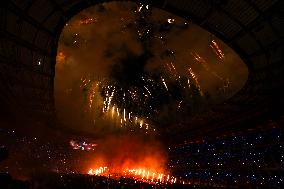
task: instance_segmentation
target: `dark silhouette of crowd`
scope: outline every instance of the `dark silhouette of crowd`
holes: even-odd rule
[[[174,184],[162,182],[152,183],[148,183],[141,181],[135,180],[131,178],[120,177],[118,178],[112,178],[104,176],[85,175],[81,174],[65,174],[47,173],[49,174],[41,178],[37,178],[34,185],[40,185],[42,189],[56,188],[61,189],[75,189],[79,188],[90,189],[143,189],[161,189],[168,188],[172,189],[187,188],[192,188],[192,185],[185,185],[181,183],[176,183]]]
[[[231,135],[221,136],[209,140],[203,139],[192,141],[186,141],[185,143],[176,145],[169,147],[170,160],[168,165],[173,172],[174,175],[188,179],[193,183],[219,183],[226,186],[250,187],[265,188],[282,188],[284,181],[284,149],[284,133],[282,128],[283,120],[279,122],[270,121],[260,129],[249,129],[242,133],[235,133]]]
[[[10,175],[6,174],[2,174],[0,177],[0,188],[7,189],[82,189],[142,189],[162,189],[167,188],[171,189],[196,188],[195,186],[191,185],[187,185],[180,183],[174,183],[174,184],[162,182],[152,183],[148,183],[140,181],[135,180],[131,178],[126,178],[122,177],[114,179],[104,176],[99,176],[79,174],[68,174],[48,173],[40,174],[28,181],[13,180]],[[196,187],[199,188],[206,188],[204,187]]]
[[[15,180],[7,173],[2,173],[0,170],[0,188],[3,189],[28,189],[30,185],[29,182],[25,181]],[[3,146],[1,146],[0,149],[0,162],[8,158],[8,150]]]

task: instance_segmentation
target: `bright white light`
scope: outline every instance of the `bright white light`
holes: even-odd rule
[[[171,23],[169,24],[174,23],[175,19],[168,19],[168,21],[167,19],[168,23]]]

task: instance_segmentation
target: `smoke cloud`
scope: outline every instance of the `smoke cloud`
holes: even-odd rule
[[[98,141],[98,145],[95,156],[90,158],[86,166],[86,170],[91,168],[95,169],[100,167],[107,166],[112,172],[117,173],[121,173],[126,169],[146,169],[150,171],[157,172],[165,172],[166,170],[167,155],[162,144],[160,144],[157,140],[141,136],[133,135],[123,135],[119,136],[113,135]]]

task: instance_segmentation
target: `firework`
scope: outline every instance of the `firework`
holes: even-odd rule
[[[214,71],[211,71],[207,63],[204,58],[202,58],[199,54],[195,52],[191,52],[191,54],[197,62],[201,64],[204,68],[204,69],[220,80],[223,81],[225,80]]]
[[[188,69],[190,75],[193,79],[195,82],[196,87],[197,85],[198,91],[199,91],[201,96],[203,96],[203,91],[202,93],[201,86],[200,85],[197,77],[191,68]]]
[[[128,127],[132,126],[136,124],[137,128],[154,131],[148,122],[144,120],[145,114],[139,117],[139,112],[134,113],[133,111],[129,110],[129,104],[131,104],[135,101],[141,101],[141,92],[143,96],[148,98],[152,96],[151,90],[147,83],[144,85],[144,89],[132,88],[125,91],[120,86],[119,88],[115,82],[113,83],[109,80],[105,78],[99,81],[93,81],[90,79],[85,78],[81,78],[81,88],[87,89],[89,90],[88,95],[88,107],[90,112],[95,111],[94,113],[97,114],[103,113],[104,117],[107,117],[115,122],[115,120],[119,120],[119,125]],[[99,108],[101,111],[98,112]]]
[[[225,58],[225,55],[218,44],[215,40],[212,40],[210,46],[219,59],[222,60]]]
[[[168,88],[166,83],[164,79],[165,78],[161,78],[163,84],[167,91],[168,91]]]
[[[204,58],[202,58],[199,54],[195,52],[191,52],[191,54],[197,62],[201,64],[205,69],[206,71],[210,71],[210,70]]]

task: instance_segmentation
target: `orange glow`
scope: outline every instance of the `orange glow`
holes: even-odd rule
[[[128,169],[130,168],[118,169],[110,169],[106,167],[101,166],[101,167],[94,169],[89,169],[88,174],[90,175],[103,176],[115,178],[119,178],[122,176],[128,178],[132,178],[138,181],[147,182],[147,183],[158,182],[163,182],[176,183],[177,179],[178,178],[168,175],[170,174],[165,174],[150,168],[151,169],[141,168],[134,168]],[[186,182],[182,181],[183,185]]]
[[[66,56],[65,55],[63,52],[59,52],[56,57],[56,62],[59,63],[65,61]]]
[[[107,167],[99,167],[99,168],[92,170],[94,169],[90,169],[88,172],[89,175],[104,175],[104,174],[107,169]]]

